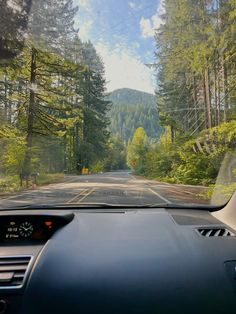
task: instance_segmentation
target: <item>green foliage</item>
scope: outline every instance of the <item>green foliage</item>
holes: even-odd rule
[[[66,171],[68,173],[80,173],[83,166],[89,167],[96,162],[105,158],[107,153],[109,137],[107,112],[110,106],[106,96],[106,90],[103,63],[91,42],[82,43],[73,27],[74,19],[77,9],[73,4],[73,0],[61,1],[36,1],[31,9],[28,28],[28,35],[20,54],[5,64],[0,63],[0,121],[2,125],[0,129],[0,170],[3,175],[38,172],[43,173],[47,172],[54,173]]]
[[[135,130],[139,127],[143,127],[146,132],[148,137],[151,139],[157,140],[161,133],[162,129],[159,124],[159,117],[155,102],[155,96],[151,94],[146,93],[130,89],[123,88],[112,92],[109,97],[113,104],[109,113],[109,115],[111,122],[109,127],[113,135],[119,137],[123,140],[127,142],[131,139],[133,135]]]
[[[214,164],[215,159],[211,155],[207,156],[200,153],[196,154],[194,153],[187,152],[183,153],[179,153],[180,157],[180,162],[174,165],[170,175],[173,181],[177,182],[175,183],[196,184],[207,185],[214,182],[218,173],[218,169],[216,164]]]
[[[220,197],[220,200],[219,205],[223,204],[222,203],[222,199],[226,200],[225,201],[225,203],[229,200],[235,191],[236,189],[236,182],[232,182],[234,183],[226,184],[222,184],[210,185],[206,192],[205,193],[201,193],[200,196],[205,199],[211,199],[215,193],[219,193]]]
[[[126,147],[124,143],[120,138],[114,137],[112,138],[111,138],[108,144],[107,153],[106,157],[103,159],[98,161],[94,164],[92,165],[91,169],[92,173],[98,173],[106,171],[123,170],[127,168],[126,161]]]
[[[127,168],[126,161],[126,154],[127,154],[126,150],[126,146],[123,141],[119,138],[117,137],[113,137],[112,139],[111,137],[108,147],[107,156],[104,160],[104,170],[107,171],[118,170],[122,170]]]
[[[64,179],[64,175],[61,173],[39,173],[39,176],[37,178],[37,184],[40,185],[46,185],[50,183],[54,183],[59,182]]]
[[[132,169],[138,174],[140,174],[143,172],[144,168],[145,156],[147,148],[147,136],[144,129],[140,127],[135,130],[132,140],[129,142],[127,150],[127,165]]]
[[[158,144],[154,147],[149,147],[146,153],[145,158],[144,174],[148,177],[171,182],[198,185],[210,185],[215,183],[221,166],[226,154],[230,154],[233,161],[236,157],[235,151],[236,141],[236,121],[232,121],[227,123],[223,123],[219,126],[211,129],[202,131],[197,137],[187,140],[179,135],[176,139],[175,143],[171,143],[168,134],[168,130],[162,136]],[[236,180],[235,174],[236,168],[236,164],[234,169],[232,168],[230,176],[227,180],[230,182]],[[234,185],[227,183],[227,187],[225,189],[225,193],[231,191]]]
[[[172,127],[172,136],[174,140],[176,130],[196,135],[205,128],[210,128],[235,118],[235,62],[236,58],[235,41],[235,0],[226,1],[202,0],[197,1],[187,0],[165,0],[165,13],[162,17],[164,22],[156,32],[157,100],[162,125]]]
[[[20,172],[22,168],[24,158],[26,149],[25,142],[20,142],[16,139],[15,139],[8,141],[8,143],[4,146],[3,150],[3,154],[1,157],[1,165],[0,167],[5,170],[3,171],[7,174],[21,173]]]
[[[17,175],[10,175],[12,176],[8,176],[0,177],[0,193],[11,193],[19,191],[25,188],[25,183],[22,187],[20,184],[20,177]],[[45,173],[41,173],[37,178],[37,185],[46,185],[50,183],[54,183],[59,182],[65,177],[62,173],[55,173],[51,174]],[[32,188],[34,184],[34,181],[30,176],[29,181],[29,187]]]
[[[171,181],[173,177],[170,177],[171,172],[175,163],[179,158],[179,157],[176,151],[172,150],[167,151],[163,151],[163,146],[159,146],[154,148],[149,148],[145,156],[144,169],[144,174],[149,178],[156,179],[164,181]]]
[[[110,101],[111,101],[116,105],[122,105],[126,104],[132,106],[138,104],[146,104],[146,106],[151,107],[155,106],[156,102],[155,96],[149,93],[143,92],[137,90],[126,88],[121,88],[123,89],[118,89],[110,93],[108,97]]]
[[[96,162],[97,163],[92,164],[90,169],[92,173],[99,174],[97,173],[102,173],[104,170],[104,161],[100,160]]]
[[[165,131],[155,145],[149,145],[145,154],[143,172],[145,176],[163,181],[179,183],[206,185],[210,187],[204,197],[211,196],[214,184],[222,191],[225,196],[230,197],[235,188],[236,178],[235,174],[236,164],[236,125],[235,116],[236,100],[235,95],[236,91],[235,80],[236,69],[235,64],[236,59],[235,32],[236,19],[235,10],[235,0],[225,1],[164,0],[165,12],[162,17],[163,23],[155,33],[156,45],[157,105],[159,113],[159,124],[164,127]]]
[[[15,174],[20,172],[23,162],[26,149],[26,144],[25,137],[24,133],[21,132],[15,128],[7,125],[2,125],[0,128],[0,149],[2,153],[0,157],[0,172],[6,175]]]
[[[20,191],[21,189],[19,176],[15,175],[16,176],[4,176],[2,179],[0,176],[0,193],[6,193]]]

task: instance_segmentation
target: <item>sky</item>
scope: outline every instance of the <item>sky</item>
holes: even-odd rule
[[[152,64],[154,60],[155,43],[154,38],[154,29],[157,29],[161,23],[160,15],[164,13],[163,4],[163,0],[74,0],[79,7],[76,19],[75,26],[79,28],[78,35],[82,41],[90,40],[94,45],[98,53],[102,58],[104,63],[108,92],[121,88],[130,88],[152,93],[154,93],[155,87],[155,77],[153,71],[147,64]]]

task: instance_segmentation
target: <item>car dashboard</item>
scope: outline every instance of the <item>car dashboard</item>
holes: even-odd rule
[[[100,209],[64,210],[21,210],[1,211],[0,219],[0,313],[38,314],[57,313],[69,313],[92,314],[98,313],[111,314],[140,313],[144,314],[173,313],[235,313],[236,301],[236,234],[234,228],[208,211],[179,209],[128,209],[108,211]]]

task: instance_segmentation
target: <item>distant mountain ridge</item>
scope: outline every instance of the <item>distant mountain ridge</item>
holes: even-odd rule
[[[146,132],[148,137],[155,140],[159,138],[162,129],[159,124],[159,117],[156,104],[156,96],[145,92],[131,89],[127,88],[123,88],[114,91],[109,94],[108,98],[113,104],[111,109],[109,113],[109,117],[111,122],[110,126],[110,130],[113,135],[119,137],[126,142],[133,137],[133,134],[136,128],[140,127],[144,128]]]
[[[151,105],[155,106],[156,100],[155,95],[145,92],[127,88],[121,88],[123,89],[118,89],[110,93],[109,97],[108,98],[115,104],[129,104],[133,105],[134,104],[138,104],[142,103],[147,105]]]

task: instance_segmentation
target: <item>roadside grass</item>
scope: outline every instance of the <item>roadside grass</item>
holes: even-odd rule
[[[162,182],[171,183],[175,184],[179,183],[176,179],[172,178],[167,176],[168,177],[159,177],[155,175],[150,175],[144,174],[144,177],[151,180]]]
[[[221,184],[210,184],[207,179],[206,180],[202,180],[202,184],[197,183],[199,182],[194,182],[194,179],[190,185],[194,186],[198,185],[203,187],[207,189],[199,193],[196,193],[196,197],[200,199],[209,201],[213,199],[220,205],[227,202],[231,197],[236,190],[236,182]],[[158,177],[154,175],[146,175],[145,173],[144,178],[145,178],[156,181],[174,184],[187,184],[184,182],[179,181],[175,178],[167,177]],[[215,198],[216,194],[218,199]]]
[[[15,175],[16,176],[12,176],[0,177],[0,193],[10,193],[17,192],[23,189],[24,188],[20,186],[20,180],[19,176]]]
[[[190,185],[194,187],[195,186],[200,186],[208,188],[211,186],[215,186],[214,185],[210,185],[208,181],[206,180],[201,183],[197,182],[196,183],[193,179],[192,182],[187,182],[180,180],[176,179],[178,178],[166,176],[164,177],[161,176],[159,177],[155,175],[151,175],[143,174],[142,176],[147,179],[156,181],[161,182],[173,184],[184,185]],[[134,173],[137,175],[140,175],[138,174]]]
[[[51,183],[55,183],[60,181],[64,179],[64,174],[62,173],[54,173],[52,174],[40,174],[37,179],[37,185],[46,185]]]
[[[202,192],[198,193],[196,191],[195,197],[200,200],[210,200],[214,191],[215,185],[211,184],[212,185],[206,184],[202,184],[202,185],[194,183],[192,184],[187,184],[188,185],[193,187],[199,187],[206,188],[206,190]],[[154,175],[149,175],[143,174],[145,175],[141,176],[136,173],[133,173],[136,175],[140,177],[158,182],[168,183],[172,184],[181,185],[185,186],[186,185],[186,183],[176,180],[176,178],[166,177],[158,177]]]
[[[211,199],[214,193],[217,192],[221,194],[226,199],[224,200],[229,200],[235,191],[236,189],[236,182],[228,184],[222,185],[224,184],[218,184],[209,186],[209,188],[206,192],[202,193],[201,192],[201,197],[205,198],[206,199]]]
[[[23,182],[23,186],[20,185],[20,180],[19,176],[15,175],[14,176],[10,176],[0,177],[0,193],[11,193],[18,192],[22,190],[26,189],[26,184],[27,183]],[[48,185],[46,184],[54,183],[62,181],[64,177],[64,173],[52,173],[54,174],[42,173],[44,174],[40,174],[37,178],[37,186]],[[30,177],[29,182],[29,189],[33,187],[34,183],[32,179]]]

